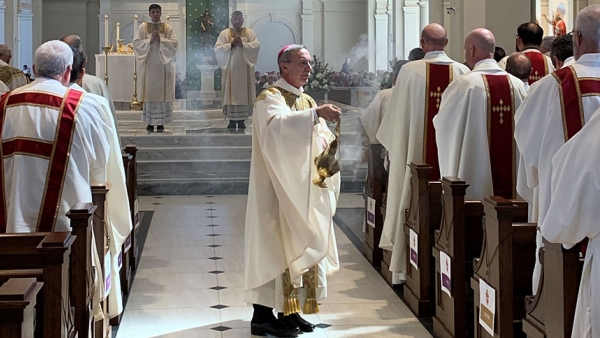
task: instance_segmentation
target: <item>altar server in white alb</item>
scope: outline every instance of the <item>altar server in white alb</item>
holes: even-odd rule
[[[110,185],[110,189],[107,195],[105,221],[109,225],[106,229],[110,238],[109,247],[113,263],[111,265],[111,285],[109,301],[109,317],[115,317],[123,311],[118,259],[123,245],[132,228],[124,168],[122,159],[120,143],[115,122],[109,109],[107,100],[99,95],[89,93],[81,87],[82,82],[85,77],[85,68],[86,58],[84,54],[72,46],[74,57],[69,87],[87,93],[85,98],[95,101],[103,121],[110,128],[111,132],[107,137],[110,147],[107,165],[107,181]]]
[[[175,66],[178,41],[173,29],[169,24],[161,21],[162,10],[156,3],[149,6],[149,14],[151,21],[142,23],[134,34],[133,47],[138,63],[139,71],[138,76],[141,100],[143,104],[143,119],[147,124],[147,131],[153,132],[155,124],[158,132],[164,132],[164,124],[172,122],[172,104],[175,100]]]
[[[405,235],[402,229],[404,221],[404,211],[408,206],[410,199],[410,172],[406,166],[411,162],[425,162],[433,167],[430,180],[439,179],[439,174],[435,136],[432,120],[437,113],[440,106],[441,96],[451,82],[459,76],[469,71],[467,67],[451,59],[445,54],[444,49],[448,42],[445,29],[441,25],[433,23],[428,25],[423,29],[420,42],[425,55],[423,59],[407,63],[400,72],[389,105],[377,134],[377,138],[388,151],[390,160],[389,179],[389,186],[398,188],[388,190],[386,217],[379,246],[384,249],[392,251],[390,271],[402,273],[397,278],[405,281],[406,265]]]
[[[514,124],[514,114],[527,93],[522,81],[501,69],[493,58],[495,50],[495,38],[488,29],[478,28],[469,33],[465,40],[465,58],[472,71],[452,82],[443,94],[439,112],[434,121],[441,176],[454,176],[463,179],[470,185],[466,192],[466,200],[480,200],[487,196],[500,196],[511,199],[516,197],[515,185],[516,181],[516,161],[518,154],[515,149],[513,136]]]
[[[312,68],[310,52],[302,45],[285,46],[277,57],[281,79],[260,94],[256,101],[252,134],[252,155],[246,220],[245,243],[245,280],[244,285],[245,301],[254,304],[254,313],[251,323],[251,332],[255,335],[289,336],[299,329],[304,332],[312,331],[314,326],[301,318],[297,312],[312,313],[319,312],[317,302],[326,297],[327,283],[326,276],[340,269],[332,218],[335,213],[340,184],[339,173],[325,180],[327,188],[321,188],[312,182],[318,175],[314,160],[326,147],[332,136],[325,122],[338,120],[342,110],[330,104],[317,106],[312,98],[302,92]],[[280,312],[280,320],[275,319],[272,308]]]
[[[578,15],[575,24],[573,39],[573,51],[576,62],[555,72],[550,76],[543,78],[530,88],[528,96],[516,113],[515,140],[521,156],[517,186],[518,194],[529,202],[530,208],[534,210],[532,221],[536,221],[543,227],[545,222],[547,210],[550,203],[551,162],[554,155],[561,146],[578,132],[600,106],[600,4],[584,8]],[[537,291],[541,266],[537,258],[533,279],[533,293]],[[542,237],[538,232],[537,241],[538,248],[543,247]]]
[[[551,242],[565,244],[569,247],[588,239],[587,248],[584,252],[585,257],[579,290],[571,338],[594,338],[600,336],[600,268],[600,228],[597,223],[600,218],[600,193],[600,154],[598,150],[600,145],[600,115],[598,110],[581,130],[557,151],[552,160],[551,200],[541,230],[543,237]]]
[[[242,26],[245,20],[241,11],[234,11],[231,17],[231,27],[221,31],[214,47],[218,64],[222,69],[223,112],[229,120],[228,130],[245,130],[245,118],[252,116],[252,106],[256,97],[254,66],[258,59],[260,44],[253,30]]]

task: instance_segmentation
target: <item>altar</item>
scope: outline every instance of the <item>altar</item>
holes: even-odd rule
[[[132,101],[134,92],[134,72],[135,58],[134,54],[126,54],[108,53],[108,87],[112,97],[113,101],[130,103]],[[105,73],[105,54],[95,54],[96,76],[104,81]],[[140,90],[138,86],[138,101]]]

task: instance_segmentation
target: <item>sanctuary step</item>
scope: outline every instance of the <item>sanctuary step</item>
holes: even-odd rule
[[[122,145],[135,144],[141,147],[137,153],[138,189],[139,195],[199,195],[222,194],[247,194],[250,169],[252,138],[252,120],[246,121],[247,128],[243,131],[229,131],[226,127],[228,123],[225,119],[220,109],[197,110],[174,110],[173,115],[173,122],[166,124],[164,133],[149,133],[139,111],[119,111],[117,116]],[[366,163],[362,163],[361,147],[361,137],[358,124],[359,109],[343,105],[344,113],[342,120],[340,158],[343,192],[360,192],[363,188],[367,168]]]

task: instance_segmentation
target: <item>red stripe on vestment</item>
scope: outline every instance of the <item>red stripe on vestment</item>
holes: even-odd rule
[[[515,150],[513,134],[514,134],[514,101],[512,83],[507,75],[482,75],[486,86],[487,98],[487,117],[489,150],[493,189],[494,196],[501,196],[508,199],[516,198],[515,169]]]
[[[532,70],[529,76],[528,81],[530,85],[534,83],[543,77],[548,74],[548,70],[547,61],[545,57],[542,53],[536,52],[523,52],[531,61],[532,65]]]
[[[83,96],[82,92],[71,89],[67,91],[62,103],[57,123],[57,131],[55,135],[54,145],[49,163],[45,189],[41,204],[40,212],[38,216],[38,221],[37,232],[46,232],[53,231],[60,205],[60,201],[63,189],[63,185],[69,160],[71,146],[76,123],[76,115],[79,104]]]
[[[2,154],[3,158],[11,156],[17,153],[27,155],[36,155],[40,157],[50,158],[52,151],[53,145],[49,142],[42,142],[38,140],[26,139],[21,138],[17,138],[6,141],[2,143]]]
[[[425,110],[424,119],[423,150],[423,160],[433,168],[430,174],[429,180],[439,180],[440,176],[437,147],[433,119],[439,111],[442,95],[450,83],[453,79],[453,69],[452,65],[442,64],[427,63],[426,74]]]
[[[7,221],[5,188],[4,171],[4,156],[3,151],[1,146],[0,148],[0,164],[1,186],[2,190],[0,196],[0,233],[6,233],[7,227]],[[2,135],[5,121],[6,109],[6,104],[11,92],[8,92],[3,94],[0,98],[0,140]]]
[[[561,101],[561,106],[564,136],[565,142],[575,135],[582,128],[585,123],[585,119],[583,110],[582,99],[581,101],[582,94],[580,85],[574,70],[571,66],[560,69],[552,74],[559,83],[559,94]]]
[[[63,97],[48,93],[42,92],[27,92],[23,93],[18,93],[10,96],[8,100],[7,107],[18,105],[30,105],[45,106],[58,109],[60,108],[63,100]]]

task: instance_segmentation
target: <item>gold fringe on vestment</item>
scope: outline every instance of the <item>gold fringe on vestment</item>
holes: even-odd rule
[[[298,291],[296,289],[293,285],[290,278],[289,269],[286,269],[283,275],[284,304],[283,308],[284,316],[287,316],[294,313],[298,313],[301,311],[300,307],[300,303],[298,295]]]
[[[303,275],[303,283],[306,290],[306,295],[307,297],[304,305],[303,314],[314,314],[319,313],[319,308],[317,300],[316,291],[317,286],[318,288],[318,264],[308,269],[310,270]]]

